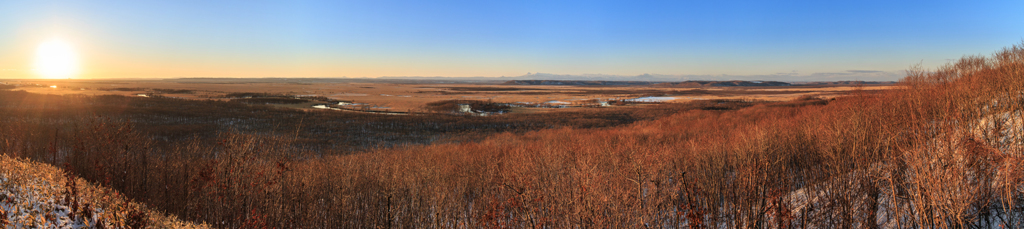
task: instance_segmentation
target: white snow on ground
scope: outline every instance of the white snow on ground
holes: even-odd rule
[[[104,210],[97,208],[90,208],[94,213],[87,217],[80,213],[71,218],[69,205],[55,195],[62,192],[64,188],[39,179],[23,180],[17,184],[10,179],[10,174],[0,174],[0,200],[0,208],[2,212],[0,216],[0,225],[6,221],[6,228],[94,228],[97,221]]]
[[[60,169],[45,164],[23,159],[12,158],[0,153],[0,228],[96,228],[96,224],[103,224],[105,228],[124,228],[129,222],[130,214],[141,213],[151,228],[209,228],[204,224],[195,224],[179,220],[175,217],[148,210],[142,205],[125,201],[123,196],[115,191],[96,186],[82,179],[69,176]],[[69,178],[75,179],[73,183],[68,183]]]
[[[673,97],[662,97],[651,96],[647,97],[643,97],[625,100],[625,101],[632,102],[662,102],[674,100],[677,98]]]
[[[977,138],[985,140],[994,148],[999,150],[1003,153],[1012,152],[1020,152],[1012,150],[1024,147],[1024,114],[1021,110],[1011,112],[1004,112],[986,116],[976,121],[970,134]],[[805,212],[812,212],[816,209],[822,209],[828,202],[827,198],[832,190],[827,187],[818,188],[817,186],[836,185],[850,187],[861,185],[853,181],[856,174],[866,172],[878,177],[888,177],[888,174],[883,174],[881,168],[876,166],[868,171],[855,171],[844,177],[836,177],[820,184],[813,185],[790,192],[786,196],[789,206],[795,215],[799,215]],[[899,224],[906,228],[916,220],[910,214],[913,210],[908,202],[902,202],[898,208],[900,220],[897,220],[896,207],[894,208],[892,191],[880,186],[881,191],[874,202],[878,204],[877,214],[874,218],[879,228],[897,228]],[[1011,222],[1020,222],[1020,215],[1008,216],[997,211],[997,206],[990,209],[989,217],[996,219],[1007,219]],[[868,196],[864,195],[857,197],[853,205],[859,210],[865,207]],[[1000,220],[987,220],[987,228],[1005,228]],[[956,142],[945,142],[938,140],[934,144],[959,144]],[[800,225],[813,227],[816,225]],[[1000,185],[993,182],[993,186]],[[995,180],[1001,180],[998,176]],[[942,139],[940,135],[937,139]]]
[[[996,147],[1001,150],[1006,151],[1007,147],[1020,146],[1024,141],[1024,114],[1020,111],[1004,112],[987,116],[977,121],[977,127],[973,130],[973,134],[982,139],[987,141],[991,144],[1005,147]]]

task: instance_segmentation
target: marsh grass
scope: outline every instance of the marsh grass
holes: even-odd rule
[[[209,139],[192,138],[164,148],[129,123],[81,120],[64,131],[33,131],[25,123],[3,122],[3,153],[55,164],[70,163],[69,170],[87,180],[121,191],[128,198],[195,222],[209,222],[214,227],[335,228],[649,228],[1021,228],[1024,224],[1024,155],[1022,149],[1024,90],[1024,48],[1015,45],[988,57],[969,57],[932,71],[912,68],[896,90],[877,92],[855,91],[851,95],[827,101],[806,98],[782,103],[737,105],[723,102],[699,102],[660,118],[601,128],[557,127],[528,132],[491,133],[480,140],[374,148],[352,155],[325,155],[293,145],[298,135],[222,132]]]

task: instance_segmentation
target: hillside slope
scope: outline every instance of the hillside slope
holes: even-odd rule
[[[80,178],[67,175],[63,170],[49,165],[0,155],[0,227],[9,228],[206,228],[206,226],[181,221],[172,216],[168,216],[149,209],[142,205],[127,201],[117,192],[91,184]]]

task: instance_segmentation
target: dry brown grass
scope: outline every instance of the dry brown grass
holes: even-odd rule
[[[451,84],[389,83],[335,82],[308,84],[280,82],[268,82],[238,83],[243,81],[233,80],[221,82],[215,80],[205,83],[191,82],[187,79],[172,80],[20,80],[13,82],[26,85],[39,84],[40,86],[24,86],[16,89],[34,93],[47,94],[115,95],[132,96],[142,93],[153,93],[165,96],[192,99],[217,99],[229,93],[257,93],[324,96],[329,98],[371,104],[383,107],[389,107],[391,111],[426,111],[425,104],[448,100],[487,100],[503,103],[524,102],[541,103],[554,100],[566,102],[593,99],[626,99],[652,95],[674,95],[678,99],[668,102],[681,103],[696,100],[712,100],[721,99],[746,100],[784,101],[805,95],[810,95],[828,98],[844,95],[858,88],[847,86],[821,87],[716,87],[683,89],[652,86],[591,87],[544,85]],[[865,90],[892,90],[892,85],[865,85]],[[48,85],[58,85],[55,90]],[[302,108],[309,108],[308,104]]]
[[[5,209],[0,209],[0,227],[11,228],[54,228],[75,225],[91,228],[140,228],[144,225],[154,228],[208,228],[204,225],[182,221],[173,216],[151,209],[142,204],[125,200],[123,195],[116,191],[93,184],[83,179],[68,175],[64,170],[46,164],[0,155],[0,197],[4,203]]]
[[[731,109],[716,109],[713,104],[696,105],[666,117],[606,128],[553,128],[523,133],[497,133],[482,140],[373,149],[360,154],[323,156],[291,146],[296,136],[229,132],[218,135],[215,145],[196,139],[165,148],[152,147],[152,140],[132,130],[132,125],[101,123],[53,138],[12,132],[0,133],[5,152],[57,164],[69,162],[75,174],[121,191],[131,198],[189,220],[218,223],[214,227],[349,228],[647,228],[1020,228],[1024,222],[1024,158],[1020,121],[1024,108],[1024,47],[1014,46],[989,57],[969,57],[931,72],[913,68],[898,90],[882,91],[857,90],[824,104],[809,99]],[[18,151],[50,144],[55,151]],[[6,129],[23,128],[8,121]]]

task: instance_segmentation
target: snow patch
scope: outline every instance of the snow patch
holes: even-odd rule
[[[625,100],[625,101],[630,102],[664,102],[674,100],[677,98],[673,97],[665,97],[650,96],[646,97],[643,97]]]

